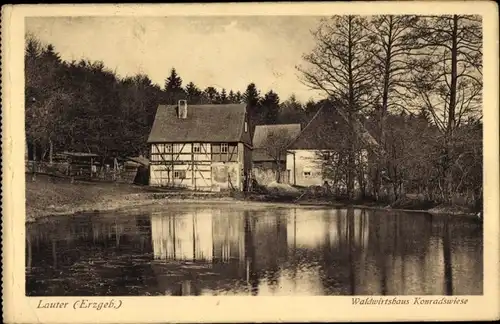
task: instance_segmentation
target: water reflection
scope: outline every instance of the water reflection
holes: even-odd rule
[[[437,294],[441,295],[482,294],[482,226],[469,219],[353,209],[306,209],[284,208],[250,210],[215,207],[189,207],[173,205],[163,210],[153,210],[140,214],[81,215],[68,218],[56,218],[27,226],[26,257],[27,295],[320,295],[386,295]]]

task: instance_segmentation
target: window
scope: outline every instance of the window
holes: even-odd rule
[[[182,145],[180,144],[173,144],[173,152],[176,153],[180,153],[182,148]]]
[[[244,128],[244,132],[248,132],[248,123],[245,119]]]
[[[200,143],[193,143],[193,153],[200,153],[201,151],[201,147]]]
[[[221,153],[228,153],[228,143],[221,143]]]
[[[184,170],[175,170],[174,173],[174,178],[179,179],[185,179],[186,177],[186,171]]]
[[[305,171],[303,172],[304,176],[305,177],[310,177],[311,175],[311,171]]]
[[[155,144],[154,143],[151,147],[151,161],[159,161],[159,157],[158,155],[159,151],[157,145]]]
[[[165,144],[165,153],[171,153],[172,151],[172,144]]]

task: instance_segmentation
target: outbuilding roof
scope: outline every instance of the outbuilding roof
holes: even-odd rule
[[[256,162],[273,161],[273,158],[267,153],[265,147],[264,149],[265,142],[269,135],[276,131],[281,132],[283,131],[287,133],[291,140],[295,138],[299,135],[301,128],[301,124],[275,124],[271,125],[256,125],[253,138],[253,145],[252,160]],[[286,160],[286,153],[284,153],[280,160]]]
[[[349,128],[346,122],[331,104],[324,104],[318,111],[308,124],[304,127],[302,131],[291,143],[287,149],[319,150],[337,149],[340,143],[344,142],[349,132]]]

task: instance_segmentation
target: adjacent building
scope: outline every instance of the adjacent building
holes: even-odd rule
[[[335,163],[342,164],[341,160],[346,158],[347,141],[346,140],[350,130],[345,120],[336,112],[335,108],[329,105],[326,105],[321,108],[295,139],[291,143],[288,147],[286,162],[286,168],[290,175],[290,184],[301,186],[319,186],[323,185],[325,181],[334,182],[334,185],[339,185],[342,171],[340,168],[335,168]],[[357,161],[361,165],[367,162],[367,151],[361,148],[357,157]],[[336,173],[340,179],[335,179]],[[328,173],[327,177],[324,173]]]
[[[251,172],[252,154],[251,137],[249,131],[246,104],[194,105],[189,105],[185,100],[181,100],[177,105],[170,106],[162,105],[158,107],[153,125],[148,140],[150,148],[150,186],[180,187],[198,190],[218,191],[228,189],[241,191],[246,189],[247,180]]]
[[[278,180],[278,167],[281,172],[281,182],[289,183],[290,179],[286,166],[286,146],[281,151],[279,142],[275,147],[273,141],[273,137],[279,136],[283,136],[291,141],[299,135],[301,128],[301,124],[276,124],[274,125],[257,125],[254,132],[252,146],[253,146],[252,157],[253,164],[252,171],[254,177],[258,183],[264,185],[270,182]],[[273,150],[276,153],[272,154]]]

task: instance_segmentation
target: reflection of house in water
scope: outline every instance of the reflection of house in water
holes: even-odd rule
[[[327,210],[311,209],[291,210],[288,220],[287,229],[289,256],[289,268],[285,273],[280,284],[290,294],[294,293],[311,295],[334,294],[350,294],[349,287],[353,286],[354,273],[357,269],[352,264],[356,254],[362,254],[367,246],[369,237],[368,226],[368,218],[365,212],[360,210],[331,209]]]
[[[165,292],[171,294],[187,293],[194,294],[201,293],[201,290],[215,291],[226,282],[228,293],[236,288],[255,293],[261,277],[276,285],[280,262],[286,257],[286,220],[276,212],[266,213],[254,213],[215,209],[197,210],[185,212],[152,215],[152,234],[155,259],[167,261],[153,264],[159,281]]]
[[[27,225],[27,271],[26,288],[32,294],[62,294],[73,289],[83,294],[101,293],[108,294],[132,293],[131,289],[171,295],[294,295],[325,295],[480,294],[483,271],[481,229],[471,221],[422,215],[375,211],[293,208],[281,208],[248,210],[224,208],[191,208],[170,206],[167,212],[144,215],[83,215]],[[51,279],[59,279],[67,277],[63,285],[49,285]],[[75,266],[86,270],[74,271]],[[78,280],[84,280],[86,284],[80,285]]]
[[[152,236],[154,255],[154,259],[167,260],[199,260],[208,261],[212,260],[213,250],[212,215],[209,211],[194,211],[191,213],[173,214],[165,217],[161,212],[151,215]]]
[[[213,236],[213,255],[214,261],[220,262],[235,261],[237,260],[241,262],[245,261],[245,217],[240,213],[236,213],[229,211],[223,212],[219,209],[215,210],[212,210],[213,220],[212,226]]]
[[[235,260],[244,260],[245,256],[244,237],[244,218],[240,215],[234,215],[222,214],[220,210],[214,209],[199,210],[195,209],[189,212],[163,214],[159,213],[152,215],[152,236],[155,259],[164,260],[208,261],[225,262]]]
[[[241,263],[245,261],[245,245],[244,218],[240,215],[234,215],[222,214],[219,209],[193,209],[189,211],[172,211],[153,214],[151,218],[154,258],[160,262],[153,263],[153,268],[162,291],[169,295],[198,295],[207,289],[215,289],[221,284],[221,280],[233,280],[244,277],[244,267]]]
[[[368,228],[368,219],[363,210],[348,210],[343,209],[335,210],[304,209],[299,212],[295,209],[290,211],[287,226],[287,238],[288,244],[291,250],[302,249],[312,249],[322,247],[326,245],[330,247],[338,247],[345,246],[350,239],[353,244],[361,249],[367,245],[369,233]]]

